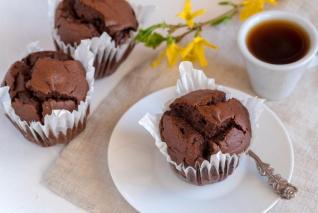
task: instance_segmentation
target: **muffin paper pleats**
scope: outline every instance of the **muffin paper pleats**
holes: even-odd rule
[[[135,43],[133,39],[136,32],[131,32],[130,37],[126,43],[119,46],[116,46],[115,42],[106,32],[102,33],[99,37],[95,37],[91,39],[85,39],[79,44],[74,45],[66,44],[61,40],[54,26],[55,12],[61,0],[48,0],[48,12],[54,43],[57,49],[69,54],[73,54],[75,50],[78,45],[87,45],[94,55],[95,78],[101,78],[112,74],[128,56],[133,49],[135,45]],[[130,4],[135,12],[137,20],[140,27],[146,21],[154,7],[150,5],[145,6],[137,4],[130,3]]]
[[[68,142],[83,130],[85,127],[87,116],[89,112],[90,103],[94,89],[94,70],[93,63],[94,57],[93,53],[89,51],[87,45],[82,45],[75,50],[72,56],[74,59],[81,62],[86,72],[86,79],[88,83],[89,89],[86,96],[85,101],[81,101],[77,109],[72,112],[65,110],[53,110],[52,115],[45,115],[43,125],[41,122],[33,121],[29,123],[21,119],[15,112],[11,104],[11,98],[9,94],[9,87],[7,86],[0,88],[0,103],[6,115],[10,120],[21,132],[25,137],[31,141],[43,146],[50,146],[59,143],[64,143]],[[27,46],[27,54],[38,51],[40,49],[36,41]]]
[[[180,79],[177,81],[175,97],[166,103],[162,113],[154,115],[147,113],[145,115],[138,123],[145,128],[152,136],[155,140],[155,144],[156,146],[164,156],[167,161],[184,180],[196,185],[203,185],[220,181],[224,179],[231,174],[238,165],[240,156],[245,153],[237,154],[232,154],[219,152],[210,156],[209,161],[205,159],[201,165],[191,166],[185,166],[184,163],[178,164],[171,159],[168,153],[167,144],[161,140],[159,125],[163,112],[170,108],[169,106],[175,99],[193,91],[203,89],[219,90],[225,92],[227,100],[233,97],[237,99],[246,107],[249,112],[252,130],[251,144],[255,138],[253,134],[258,126],[257,123],[260,116],[263,110],[263,100],[256,97],[247,97],[233,93],[222,86],[215,83],[214,79],[208,79],[201,70],[194,69],[191,62],[181,62],[179,67],[180,71]]]

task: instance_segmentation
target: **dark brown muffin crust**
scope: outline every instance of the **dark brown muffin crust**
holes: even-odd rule
[[[103,32],[107,32],[118,45],[124,44],[130,36],[130,31],[136,31],[138,27],[138,23],[135,14],[133,10],[126,0],[63,0],[58,6],[55,17],[55,26],[63,42],[67,44],[79,44],[81,40],[100,36]]]
[[[8,86],[11,99],[12,105],[16,113],[21,119],[28,122],[37,121],[43,122],[45,115],[50,115],[54,109],[65,109],[69,111],[76,110],[81,100],[84,101],[88,90],[88,84],[86,80],[86,73],[82,65],[79,61],[73,60],[72,57],[60,52],[48,51],[43,51],[41,52],[32,53],[20,61],[15,62],[10,68],[5,77],[3,84],[3,86]]]
[[[204,159],[209,160],[210,156],[220,151],[223,153],[236,154],[241,153],[247,149],[250,143],[251,135],[251,126],[248,111],[239,101],[233,98],[226,101],[225,92],[215,90],[197,90],[181,97],[175,100],[170,106],[170,110],[164,113],[161,119],[160,126],[161,139],[166,142],[168,146],[168,152],[170,156],[175,162],[193,166],[197,164],[201,164]]]

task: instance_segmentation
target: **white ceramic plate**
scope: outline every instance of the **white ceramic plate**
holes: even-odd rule
[[[205,212],[253,212],[265,212],[275,205],[279,200],[278,196],[271,191],[264,178],[260,177],[252,160],[247,157],[243,157],[233,175],[222,182],[205,186],[195,186],[187,183],[178,178],[154,144],[154,140],[143,127],[139,126],[138,121],[147,112],[154,114],[160,112],[165,102],[172,98],[175,90],[174,86],[156,92],[140,100],[125,113],[114,129],[110,142],[108,152],[108,162],[111,175],[116,186],[125,199],[139,212]],[[276,114],[266,106],[259,122],[259,127],[255,134],[256,138],[252,148],[263,160],[269,163],[274,167],[276,172],[290,180],[292,175],[294,161],[292,144],[284,126]],[[231,89],[236,95],[246,96],[247,94]]]

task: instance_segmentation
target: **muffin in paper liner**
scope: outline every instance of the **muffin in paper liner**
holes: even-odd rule
[[[249,113],[252,131],[251,143],[253,143],[254,137],[253,133],[257,127],[258,120],[263,110],[263,100],[256,97],[238,97],[222,86],[216,84],[214,79],[208,79],[201,70],[194,69],[191,62],[181,62],[179,67],[180,71],[180,79],[177,81],[175,97],[166,103],[162,113],[154,115],[147,113],[141,119],[138,123],[142,126],[150,133],[155,140],[155,144],[176,173],[184,180],[195,185],[205,185],[221,181],[233,173],[233,172],[238,165],[240,157],[245,154],[247,150],[245,152],[238,154],[232,154],[219,152],[210,156],[210,160],[204,160],[201,164],[197,163],[194,167],[184,165],[184,163],[178,164],[172,160],[168,153],[168,148],[166,143],[161,140],[160,131],[159,127],[161,118],[164,112],[169,109],[169,105],[177,98],[196,90],[204,89],[219,90],[226,93],[226,101],[232,97],[237,99],[245,106]]]
[[[87,117],[89,113],[90,103],[94,89],[94,69],[93,64],[94,56],[85,45],[82,46],[77,48],[72,56],[76,60],[81,62],[86,72],[86,78],[89,88],[86,95],[85,101],[81,101],[77,109],[71,112],[67,110],[53,110],[52,114],[44,116],[43,124],[37,121],[33,121],[29,123],[21,119],[15,112],[11,104],[11,98],[9,94],[9,86],[0,87],[0,103],[7,117],[24,136],[24,137],[30,141],[45,147],[63,143],[67,143],[70,141],[85,129]],[[41,50],[39,47],[37,41],[28,45],[26,55]]]
[[[89,39],[84,39],[88,42],[83,43],[82,41],[79,45],[87,45],[92,53],[93,51],[94,57],[95,77],[96,79],[105,77],[110,75],[114,73],[120,65],[129,55],[133,49],[135,45],[134,38],[135,32],[131,32],[130,37],[125,43],[121,45],[116,47],[115,41],[105,32],[98,37],[96,37]],[[48,11],[52,32],[53,41],[55,46],[57,50],[62,50],[62,51],[71,55],[73,54],[78,44],[71,45],[69,44],[65,44],[60,38],[54,26],[55,12],[61,0],[48,0],[48,4],[49,6]],[[147,5],[145,6],[129,2],[133,9],[136,15],[137,20],[140,26],[144,23],[147,18],[154,7],[151,5]]]

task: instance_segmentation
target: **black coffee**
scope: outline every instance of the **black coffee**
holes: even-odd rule
[[[297,61],[306,55],[309,49],[310,45],[310,40],[308,35],[302,27],[297,24],[288,21],[282,20],[273,20],[269,21],[266,21],[258,25],[251,29],[247,37],[247,43],[249,51],[256,57],[261,60],[268,63],[275,64],[288,64]]]

